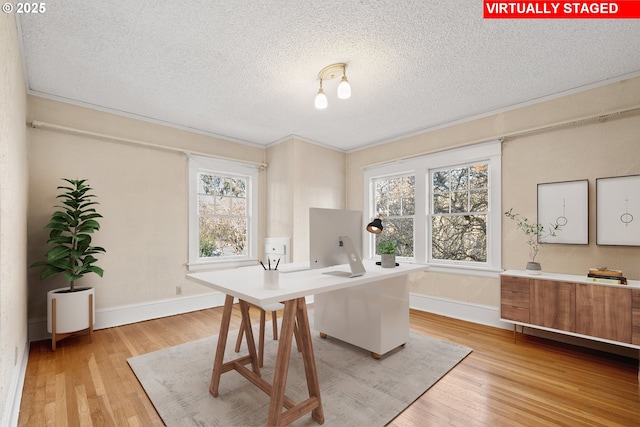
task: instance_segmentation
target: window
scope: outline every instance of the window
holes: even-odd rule
[[[431,237],[431,259],[438,260],[463,261],[485,263],[487,259],[487,216],[489,205],[489,195],[488,178],[489,166],[487,162],[431,172],[431,219],[430,223]]]
[[[193,270],[199,267],[225,263],[240,264],[254,262],[257,257],[257,185],[258,171],[257,166],[192,155],[190,159],[189,177],[190,191],[189,269]]]
[[[415,205],[415,176],[410,175],[395,177],[374,179],[373,183],[375,194],[375,216],[384,219],[383,231],[376,236],[375,253],[378,256],[380,243],[390,240],[396,244],[398,256],[414,258],[414,227]]]
[[[384,228],[382,234],[365,236],[365,256],[374,257],[378,254],[378,246],[381,241],[390,239],[395,241],[398,247],[397,255],[411,261],[428,263],[432,270],[450,271],[454,269],[479,272],[484,271],[494,273],[500,270],[501,256],[501,201],[501,145],[499,141],[495,141],[390,163],[365,169],[365,203],[368,220],[378,217],[382,219]]]

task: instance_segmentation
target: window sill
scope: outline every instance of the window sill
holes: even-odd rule
[[[449,264],[439,264],[424,262],[419,262],[411,258],[403,258],[397,257],[395,261],[399,263],[420,264],[427,266],[427,271],[432,272],[458,275],[469,276],[494,278],[499,279],[500,275],[503,271],[502,269],[498,269],[486,267],[478,267]],[[379,256],[373,260],[376,261],[380,261]]]
[[[258,259],[234,259],[232,260],[227,260],[205,261],[195,262],[187,264],[187,268],[189,272],[195,272],[209,270],[217,270],[228,269],[258,265]]]
[[[485,277],[498,279],[503,269],[485,268],[475,267],[455,265],[431,264],[427,263],[429,266],[429,272],[434,272],[450,274],[470,276],[481,277]]]

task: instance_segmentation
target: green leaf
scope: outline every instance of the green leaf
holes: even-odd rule
[[[91,254],[102,253],[106,253],[106,251],[104,248],[100,247],[92,247],[86,251],[86,253]]]
[[[70,215],[66,212],[61,211],[57,211],[52,214],[51,221],[63,222],[71,219]]]
[[[83,215],[79,218],[83,221],[94,218],[102,218],[103,216],[97,213],[89,213],[91,214]],[[86,212],[91,211],[95,212],[95,210],[89,210]]]
[[[72,243],[72,237],[70,236],[57,236],[50,238],[47,242],[48,245],[71,245]]]
[[[70,249],[64,246],[56,246],[54,247],[48,251],[46,255],[49,262],[57,260],[63,258],[67,256],[71,253]]]
[[[46,268],[40,273],[40,278],[43,280],[56,274],[60,273],[64,270],[50,266]]]
[[[104,272],[102,268],[95,266],[90,266],[86,269],[89,271],[97,274],[101,277],[103,277],[103,274]]]
[[[79,245],[83,244],[86,246],[90,243],[91,239],[91,237],[87,234],[72,234],[72,237],[76,239]]]
[[[80,223],[78,227],[83,230],[97,230],[100,228],[100,224],[96,221],[92,219],[90,219]]]
[[[62,235],[62,230],[60,230],[52,229],[49,235],[50,239],[53,239],[58,237]]]
[[[67,280],[67,281],[72,282],[78,280],[82,278],[82,275],[73,274],[73,273],[69,271],[65,271],[64,274],[64,275]]]
[[[63,259],[55,260],[47,262],[48,265],[55,268],[59,269],[60,271],[64,271],[72,269],[73,266],[70,263],[68,259],[64,258]]]
[[[70,231],[69,225],[64,223],[55,222],[51,222],[44,227],[47,228],[63,231]]]
[[[49,263],[45,261],[38,261],[31,264],[30,267],[36,267],[45,266],[45,267],[49,265]]]
[[[91,255],[86,255],[88,256],[83,257],[82,262],[85,265],[87,265],[97,261],[97,258],[96,258]]]

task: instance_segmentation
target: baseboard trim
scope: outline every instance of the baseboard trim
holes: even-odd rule
[[[18,421],[22,395],[28,362],[30,343],[27,341],[23,350],[20,365],[13,370],[11,381],[8,388],[7,399],[4,406],[5,410],[0,419],[0,426],[5,427],[14,427],[18,425]]]
[[[96,319],[95,330],[107,328],[170,316],[224,305],[224,294],[217,291],[205,294],[179,297],[138,304],[125,305],[96,311]],[[410,308],[483,325],[509,330],[513,330],[513,324],[499,320],[500,316],[498,307],[494,307],[431,296],[411,293],[410,298]],[[586,339],[577,340],[564,335],[531,328],[527,328],[527,334],[614,353],[629,356],[629,351],[620,351],[621,346],[609,345],[604,348],[600,343]],[[46,318],[29,320],[29,342],[51,339],[51,335],[46,330]],[[313,303],[313,297],[307,299],[307,303]],[[26,353],[28,358],[28,347]]]
[[[410,308],[470,322],[504,329],[512,329],[512,325],[506,322],[500,321],[499,309],[495,307],[465,302],[420,294],[410,293]]]
[[[211,292],[211,293],[179,297],[136,304],[126,305],[96,310],[94,330],[102,329],[170,316],[224,305],[225,295],[219,292]],[[47,331],[47,318],[42,318],[29,320],[29,342],[51,339],[51,335]]]

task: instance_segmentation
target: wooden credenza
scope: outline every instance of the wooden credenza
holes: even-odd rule
[[[589,282],[581,276],[547,273],[539,275],[530,275],[523,271],[509,270],[501,273],[501,289],[500,312],[501,320],[513,323],[515,332],[515,325],[531,327],[633,348],[640,349],[640,281],[631,281],[626,285],[614,285]]]

